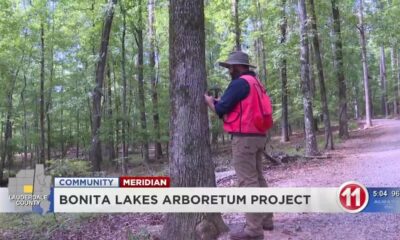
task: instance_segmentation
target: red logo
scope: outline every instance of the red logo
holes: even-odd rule
[[[119,179],[119,187],[128,188],[161,188],[170,187],[170,178],[165,176],[121,176]]]
[[[368,192],[366,188],[361,184],[357,182],[353,181],[351,181],[344,183],[339,189],[339,202],[342,208],[347,212],[352,213],[356,213],[361,211],[367,206],[369,198]]]

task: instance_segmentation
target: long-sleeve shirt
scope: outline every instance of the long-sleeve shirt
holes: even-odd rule
[[[250,87],[248,83],[245,79],[239,77],[239,78],[232,80],[230,84],[228,86],[221,98],[220,101],[216,101],[214,102],[215,110],[218,116],[222,119],[223,115],[228,113],[241,101],[247,97],[250,91]],[[256,75],[253,71],[249,71],[241,74],[240,76],[245,75],[249,75],[256,76]]]

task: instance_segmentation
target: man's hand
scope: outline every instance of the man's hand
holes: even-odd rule
[[[211,110],[215,112],[214,100],[215,100],[213,96],[209,96],[206,92],[206,94],[204,94],[205,101],[208,106]]]

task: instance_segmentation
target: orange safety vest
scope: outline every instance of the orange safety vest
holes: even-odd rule
[[[249,95],[244,99],[237,103],[233,110],[224,116],[224,130],[229,133],[235,133],[255,135],[265,135],[268,129],[269,129],[273,126],[272,109],[272,105],[269,97],[263,85],[257,78],[250,75],[243,75],[239,78],[246,80],[250,87]]]

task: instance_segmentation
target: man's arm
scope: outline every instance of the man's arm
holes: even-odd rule
[[[247,97],[250,91],[250,87],[247,81],[243,79],[239,78],[240,79],[234,80],[232,81],[226,90],[221,98],[221,100],[217,101],[214,102],[214,110],[221,119],[224,115],[229,113],[239,102]]]
[[[214,112],[215,112],[215,107],[214,102],[217,101],[213,96],[209,96],[206,92],[206,94],[204,94],[205,100],[208,107]]]

